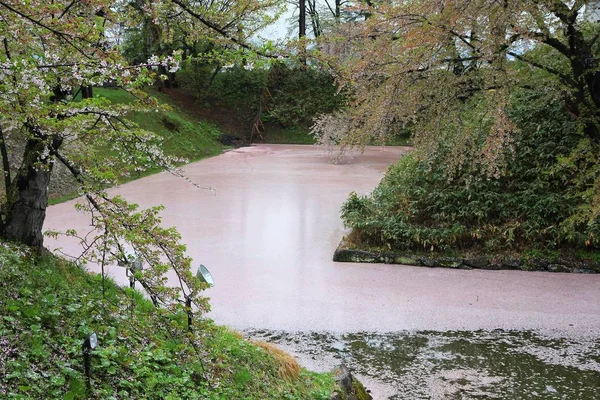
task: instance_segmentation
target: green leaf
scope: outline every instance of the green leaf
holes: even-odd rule
[[[62,375],[56,375],[51,378],[51,384],[54,386],[60,386],[64,385],[66,381],[64,376]]]
[[[65,393],[63,397],[63,400],[74,400],[75,398],[75,393],[71,391],[69,391]]]

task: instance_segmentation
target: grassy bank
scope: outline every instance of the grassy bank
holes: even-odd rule
[[[133,398],[138,399],[328,399],[335,385],[331,375],[313,373],[300,369],[292,358],[268,345],[256,346],[236,333],[215,325],[209,320],[194,318],[194,334],[187,333],[187,316],[158,310],[138,292],[121,288],[108,279],[103,283],[99,275],[89,274],[82,268],[52,256],[33,257],[24,249],[0,243],[0,399],[82,399],[86,398],[109,399]],[[91,378],[88,385],[84,374],[82,343],[92,332],[97,333],[99,345],[91,354]]]
[[[189,112],[176,106],[167,96],[152,89],[148,89],[149,93],[158,99],[160,104],[169,106],[167,111],[149,112],[134,112],[127,117],[142,128],[163,138],[162,150],[168,155],[186,159],[191,162],[220,154],[225,147],[219,142],[222,132],[215,124],[208,122]],[[116,104],[128,103],[135,100],[133,96],[121,89],[103,88],[94,88],[93,95],[105,98]],[[77,197],[77,190],[75,186],[71,192],[63,193],[53,193],[50,200],[50,204],[56,204]],[[132,172],[131,180],[136,179],[159,172],[160,168],[155,168],[140,172]]]

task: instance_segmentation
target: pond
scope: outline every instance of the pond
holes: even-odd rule
[[[544,375],[532,386],[490,361],[528,365],[543,356],[521,351],[521,337],[543,338],[551,337],[562,345],[571,339],[583,345],[568,348],[585,368],[577,373],[581,382],[567,377],[567,367],[551,370],[562,380],[580,386],[591,380],[599,381],[598,360],[591,357],[600,337],[600,275],[589,275],[512,271],[448,270],[375,264],[334,263],[330,259],[345,231],[339,218],[340,207],[350,191],[365,194],[375,187],[389,165],[398,160],[408,149],[397,147],[370,147],[334,165],[329,154],[317,146],[260,145],[239,149],[186,166],[185,172],[194,183],[214,190],[201,189],[163,172],[110,190],[144,206],[164,204],[163,221],[179,229],[195,263],[207,266],[217,283],[205,293],[211,298],[211,317],[218,323],[268,337],[292,335],[299,342],[320,334],[338,344],[338,353],[322,363],[321,368],[329,367],[345,357],[371,385],[377,396],[393,396],[399,389],[394,380],[411,376],[432,378],[441,385],[427,389],[440,393],[453,385],[447,382],[475,379],[490,383],[482,389],[481,396],[498,396],[485,387],[506,385],[544,396]],[[81,233],[89,228],[89,218],[74,211],[73,201],[49,208],[45,229],[74,228]],[[46,246],[77,255],[78,243],[63,238],[58,242],[47,239]],[[420,359],[423,363],[396,362],[396,353],[385,353],[390,347]],[[118,282],[128,283],[123,270],[115,266],[108,271]],[[297,354],[310,367],[313,359],[282,339],[282,343]],[[558,381],[547,381],[548,392],[563,390]],[[478,357],[488,358],[490,364],[483,369]],[[448,362],[453,368],[443,369]]]
[[[276,343],[316,370],[327,370],[333,365],[344,362],[364,381],[370,383],[377,393],[377,398],[404,399],[567,399],[592,400],[600,398],[600,342],[593,338],[566,338],[527,331],[429,331],[385,333],[365,332],[341,334],[322,332],[298,333],[250,329],[244,332],[250,337]]]

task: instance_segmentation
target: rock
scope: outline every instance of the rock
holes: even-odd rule
[[[345,249],[338,247],[334,253],[333,261],[340,262],[378,262],[378,256],[372,253],[366,251]]]
[[[569,272],[591,274],[600,273],[600,259],[586,259],[556,258],[548,259],[527,257],[520,259],[516,256],[506,258],[498,262],[498,255],[491,254],[485,255],[479,255],[473,254],[466,258],[443,257],[431,256],[412,256],[410,250],[403,254],[398,252],[378,250],[371,251],[355,249],[344,237],[333,255],[333,261],[342,262],[382,263],[431,267],[437,267],[461,269],[476,269],[493,270],[506,269],[530,271]]]
[[[330,399],[333,400],[371,400],[373,399],[367,391],[362,383],[354,378],[348,368],[343,364],[342,364],[334,370],[334,377],[339,388],[339,389],[334,392]]]
[[[379,254],[376,258],[377,261],[376,262],[389,264],[393,264],[395,259],[394,255],[387,253],[381,253],[383,254]]]
[[[394,263],[397,264],[407,265],[411,265],[416,266],[414,265],[419,265],[419,261],[417,258],[408,256],[403,256],[399,255],[394,258]]]
[[[339,247],[335,250],[333,257],[333,261],[338,262],[343,262],[348,260],[346,258],[348,257],[347,250],[346,250]]]
[[[591,270],[597,273],[600,273],[600,263],[599,263],[592,261],[582,261],[579,267],[583,269]]]
[[[570,268],[567,267],[567,266],[560,264],[549,264],[545,269],[551,272],[570,272]]]
[[[468,266],[474,268],[482,268],[486,267],[489,263],[489,259],[487,257],[481,256],[479,257],[467,259],[463,259],[463,263]]]
[[[436,259],[424,257],[423,257],[419,259],[421,265],[428,267],[435,267],[439,266]]]
[[[594,274],[597,272],[591,269],[581,268],[577,271],[580,273],[585,274]]]
[[[540,259],[534,258],[528,261],[528,269],[533,270],[542,271],[546,270],[546,269],[550,263],[548,261]]]
[[[490,263],[483,267],[482,268],[482,269],[487,270],[499,270],[503,268],[503,266],[502,264],[494,263]]]
[[[502,260],[502,267],[509,269],[520,269],[522,265],[521,259],[509,258],[507,259]]]
[[[447,268],[460,268],[463,264],[461,259],[453,258],[440,258],[437,262],[439,266]]]

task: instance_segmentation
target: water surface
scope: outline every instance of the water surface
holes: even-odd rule
[[[276,343],[315,369],[327,369],[332,365],[344,362],[366,381],[374,384],[379,398],[402,399],[561,399],[594,400],[600,398],[600,341],[581,338],[559,338],[529,331],[450,331],[440,332],[430,331],[385,333],[365,332],[342,334],[322,332],[298,333],[261,330],[247,330],[246,334],[250,337]]]
[[[339,216],[340,206],[350,192],[367,193],[374,188],[389,165],[397,161],[408,149],[371,147],[340,164],[333,164],[329,155],[316,146],[261,145],[238,149],[185,167],[188,178],[202,186],[213,187],[215,191],[203,190],[165,173],[148,177],[111,190],[143,206],[165,204],[164,223],[178,227],[195,263],[207,265],[217,284],[206,292],[211,298],[212,311],[210,315],[216,322],[242,330],[251,328],[290,332],[330,332],[335,335],[358,334],[351,342],[368,344],[370,339],[360,332],[379,334],[394,332],[506,330],[535,331],[561,338],[580,338],[590,344],[600,336],[600,276],[538,272],[433,269],[376,264],[333,263],[330,259],[344,232]],[[48,208],[47,229],[75,228],[81,233],[89,228],[89,218],[74,211],[72,201]],[[48,248],[61,247],[63,252],[77,254],[78,244],[63,238],[58,242],[47,240]],[[108,272],[125,285],[128,281],[122,269],[113,266]],[[408,340],[416,346],[424,340],[418,335]],[[400,348],[403,342],[390,339],[393,346]],[[480,371],[473,366],[472,373]]]

